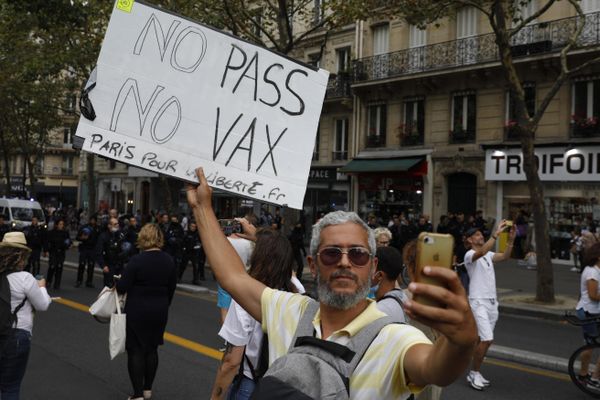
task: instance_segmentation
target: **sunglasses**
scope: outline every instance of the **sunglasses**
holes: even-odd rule
[[[338,247],[325,247],[316,255],[319,256],[322,263],[327,266],[331,266],[339,263],[343,254],[347,254],[350,263],[355,266],[363,266],[367,264],[371,257],[371,253],[365,247],[352,247],[348,249],[342,249]]]

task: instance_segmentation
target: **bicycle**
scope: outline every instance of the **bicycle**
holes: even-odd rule
[[[597,337],[590,339],[592,343],[588,343],[575,350],[569,359],[568,366],[568,373],[574,385],[587,394],[595,398],[600,398],[600,386],[591,385],[590,379],[597,362],[600,362],[600,343]],[[564,319],[569,323],[576,326],[582,326],[591,323],[600,324],[600,316],[581,319],[576,315],[571,312],[566,312]],[[589,365],[588,373],[584,376],[579,374],[582,358],[587,358]]]

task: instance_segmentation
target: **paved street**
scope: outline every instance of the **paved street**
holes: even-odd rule
[[[126,365],[126,357],[122,355],[113,361],[109,360],[107,340],[109,327],[93,320],[85,311],[100,289],[74,288],[75,272],[70,266],[63,276],[63,290],[51,292],[52,296],[61,296],[63,300],[51,306],[50,311],[36,315],[33,344],[29,366],[23,385],[23,400],[52,399],[125,399],[130,391]],[[154,390],[156,399],[201,399],[208,398],[220,354],[217,350],[222,344],[217,336],[218,320],[215,295],[208,291],[194,295],[178,289],[171,309],[165,344],[159,351],[160,363]],[[489,358],[483,368],[484,375],[493,381],[492,386],[482,394],[470,389],[463,378],[444,390],[443,399],[481,398],[486,399],[582,399],[587,398],[573,386],[564,373],[546,370],[519,363]],[[581,341],[579,330],[562,322],[503,313],[498,324],[495,344],[518,351],[523,350],[566,359]],[[531,281],[535,282],[535,272],[524,269],[513,263],[498,272],[499,285],[512,286],[523,293],[530,291]],[[556,266],[561,282],[558,287],[573,293],[566,282],[576,283],[580,275],[568,271],[568,267]],[[71,250],[67,260],[75,261],[76,253]],[[215,283],[209,280],[204,284],[211,291]],[[100,285],[100,277],[96,276],[96,285]]]

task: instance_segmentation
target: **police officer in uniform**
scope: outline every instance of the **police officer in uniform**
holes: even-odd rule
[[[139,253],[139,251],[136,244],[140,229],[136,217],[133,216],[128,219],[129,224],[125,229],[125,240],[131,244],[131,249],[129,253],[129,257]]]
[[[52,230],[48,232],[47,237],[45,250],[49,255],[49,266],[47,276],[47,286],[50,287],[54,279],[54,289],[60,289],[61,280],[66,251],[72,244],[69,233],[65,228],[65,220],[59,219]]]
[[[163,233],[165,238],[165,242],[163,250],[173,257],[176,266],[181,265],[182,253],[182,245],[184,234],[183,228],[181,226],[178,221],[178,217],[176,215],[172,215],[170,219],[170,223],[162,225]],[[164,221],[164,214],[163,219]]]
[[[31,248],[32,251],[25,270],[31,272],[34,276],[40,274],[40,259],[45,240],[46,240],[46,231],[45,226],[40,225],[37,217],[33,216],[32,219],[31,224],[24,229],[24,233],[27,241],[27,246]]]
[[[119,222],[117,218],[111,217],[106,228],[108,229],[101,233],[96,246],[96,261],[103,271],[104,279],[104,285],[110,287],[114,286],[114,275],[119,275],[122,271],[123,267],[127,260],[128,253],[127,248],[129,244],[125,239],[125,233],[119,227]]]
[[[188,229],[185,234],[183,240],[183,254],[179,274],[179,282],[181,282],[183,275],[188,264],[188,262],[192,262],[193,274],[193,279],[192,283],[195,285],[199,285],[199,280],[205,280],[204,272],[205,254],[199,236],[196,223],[192,221],[189,225]]]
[[[79,229],[76,239],[79,241],[79,262],[76,282],[75,287],[80,287],[83,280],[84,272],[87,268],[86,287],[94,288],[93,277],[95,261],[95,255],[96,246],[100,232],[97,222],[96,216],[91,216],[88,223]]]

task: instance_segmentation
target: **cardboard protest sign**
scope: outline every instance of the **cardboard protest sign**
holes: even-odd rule
[[[201,165],[211,186],[242,196],[301,209],[305,192],[318,123],[327,84],[328,72],[314,69],[268,50],[246,42],[224,33],[140,2],[117,1],[108,26],[98,61],[96,87],[88,94],[97,116],[93,121],[81,117],[76,135],[85,139],[82,149],[138,167],[190,181],[197,181],[193,170]]]

